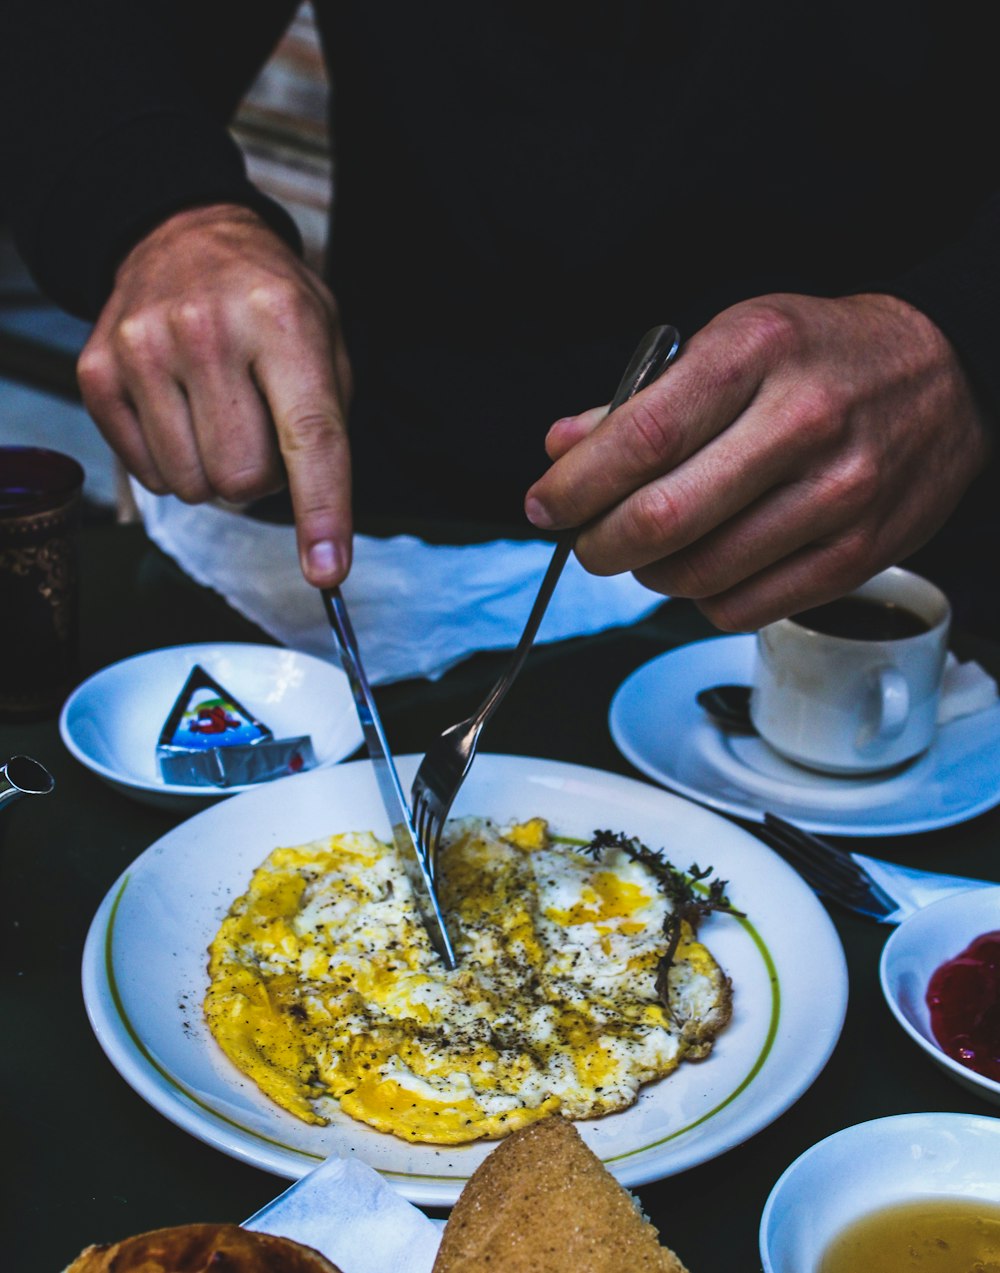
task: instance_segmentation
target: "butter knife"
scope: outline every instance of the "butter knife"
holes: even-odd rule
[[[452,970],[458,967],[453,945],[436,893],[428,861],[418,841],[373,695],[363,667],[357,642],[340,588],[321,590],[331,629],[336,640],[340,660],[348,680],[383,804],[389,819],[395,844],[408,875],[422,920],[432,944],[447,969]]]

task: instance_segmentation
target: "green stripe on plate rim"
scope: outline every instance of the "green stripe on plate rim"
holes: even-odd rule
[[[125,1011],[114,973],[112,950],[115,923],[119,906],[130,878],[126,874],[110,909],[104,943],[104,965],[109,992],[120,1021],[133,1045],[144,1060],[169,1087],[212,1119],[234,1129],[252,1140],[272,1146],[296,1157],[320,1163],[325,1157],[271,1138],[221,1113],[192,1092],[150,1053]],[[780,984],[772,956],[759,933],[745,916],[733,916],[757,947],[766,968],[771,989],[771,1018],[765,1039],[757,1058],[742,1081],[717,1105],[690,1123],[649,1144],[602,1160],[606,1162],[620,1162],[664,1145],[709,1120],[726,1107],[747,1088],[760,1071],[774,1043],[780,1015]],[[382,1173],[395,1178],[450,1184],[468,1177],[394,1171]]]

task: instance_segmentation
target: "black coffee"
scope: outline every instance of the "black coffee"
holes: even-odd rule
[[[863,641],[877,641],[896,640],[916,636],[929,630],[931,625],[914,612],[897,604],[850,595],[791,616],[793,621],[815,632],[842,638]]]

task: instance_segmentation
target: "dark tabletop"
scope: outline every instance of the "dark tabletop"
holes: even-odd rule
[[[123,868],[182,818],[117,794],[68,755],[53,718],[27,723],[0,723],[0,760],[21,752],[42,761],[57,778],[51,797],[21,800],[0,812],[3,921],[2,984],[3,1199],[4,1267],[18,1273],[58,1273],[85,1245],[166,1225],[203,1220],[243,1220],[284,1188],[288,1182],[225,1157],[176,1127],[137,1096],[106,1059],[87,1023],[80,988],[81,952],[92,914]],[[937,1110],[995,1113],[995,1107],[967,1092],[926,1059],[892,1019],[879,990],[876,964],[890,929],[836,910],[831,912],[849,961],[850,997],[844,1032],[824,1072],[792,1108],[753,1139],[710,1163],[634,1191],[663,1236],[695,1273],[752,1273],[760,1268],[756,1233],[763,1204],[778,1175],[809,1145],[846,1125],[894,1113]],[[670,602],[633,627],[536,648],[484,738],[485,749],[576,762],[642,778],[615,750],[606,714],[615,689],[631,671],[669,647],[714,634],[709,624],[686,602]],[[82,676],[121,658],[158,646],[206,640],[269,640],[211,593],[192,584],[133,527],[90,525],[83,537]],[[390,743],[399,752],[422,752],[435,731],[472,711],[506,659],[493,653],[469,659],[438,682],[412,681],[376,690]],[[911,865],[1000,880],[1000,811],[999,807],[959,826],[915,836],[851,842],[856,848]],[[958,632],[952,647],[1000,675],[1000,644]],[[824,969],[815,968],[815,994],[824,995]],[[803,958],[808,960],[809,932],[802,931]]]

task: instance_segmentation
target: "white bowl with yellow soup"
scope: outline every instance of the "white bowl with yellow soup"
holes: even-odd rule
[[[926,1273],[954,1273],[958,1270],[996,1267],[1000,1260],[1000,1119],[959,1113],[914,1113],[879,1119],[851,1126],[817,1143],[795,1160],[777,1181],[765,1205],[760,1226],[760,1251],[764,1273],[901,1273],[911,1269]]]

